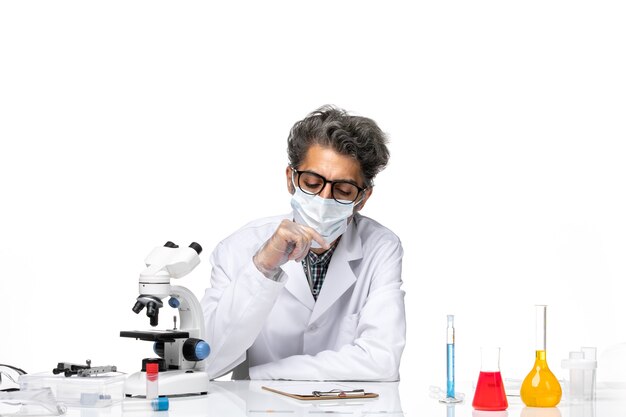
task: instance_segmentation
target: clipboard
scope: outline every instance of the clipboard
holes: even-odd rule
[[[284,391],[272,387],[262,386],[261,388],[268,391],[295,399],[307,401],[334,400],[374,398],[380,397],[378,393],[366,392],[363,390],[344,390],[338,389],[327,391],[312,391],[309,393],[303,393],[299,391],[301,393],[296,393]]]

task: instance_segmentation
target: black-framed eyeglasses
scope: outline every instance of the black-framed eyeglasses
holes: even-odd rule
[[[311,171],[300,171],[292,167],[293,172],[297,175],[296,185],[305,193],[311,195],[319,195],[327,184],[331,184],[331,195],[334,200],[341,204],[351,204],[356,201],[361,193],[368,189],[360,187],[351,181],[343,180],[331,181],[316,173]]]

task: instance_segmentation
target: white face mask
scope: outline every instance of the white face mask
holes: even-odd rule
[[[295,192],[292,197],[291,204],[294,211],[294,220],[300,224],[309,226],[321,234],[328,244],[332,243],[336,239],[346,231],[349,217],[353,214],[355,203],[343,204],[339,203],[333,199],[327,199],[323,198],[318,195],[311,195],[304,193],[299,187],[294,186]],[[317,242],[313,241],[311,248],[319,248],[321,247]]]

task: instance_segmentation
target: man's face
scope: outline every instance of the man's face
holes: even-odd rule
[[[323,177],[328,181],[347,181],[355,184],[361,188],[365,188],[364,181],[359,163],[354,159],[348,156],[338,153],[331,148],[315,144],[309,148],[305,157],[300,166],[295,168],[299,171],[307,171],[315,173]],[[360,193],[356,202],[363,201],[355,207],[355,211],[359,211],[364,205],[371,194],[371,189],[365,190],[365,196]],[[292,180],[293,170],[288,166],[286,170],[286,175],[288,191],[292,194],[295,192]],[[319,194],[320,197],[327,199],[332,199],[331,184],[327,183]],[[297,173],[294,177],[297,185]]]

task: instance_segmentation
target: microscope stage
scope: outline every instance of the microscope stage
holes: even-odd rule
[[[134,338],[147,341],[162,342],[173,342],[177,339],[189,338],[189,333],[184,331],[168,330],[155,330],[151,331],[120,331],[120,337]]]

